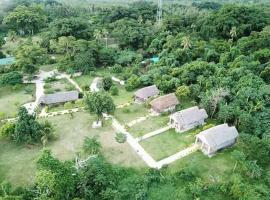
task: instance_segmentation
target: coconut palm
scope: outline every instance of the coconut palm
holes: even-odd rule
[[[108,34],[109,34],[107,30],[105,28],[103,29],[102,29],[101,33],[104,38],[105,38],[106,44],[106,49],[108,45]]]
[[[230,34],[232,41],[237,37],[237,30],[235,26],[233,27],[232,27],[229,34]]]
[[[102,34],[100,30],[96,29],[94,31],[94,38],[98,41],[100,41],[102,37]]]
[[[184,49],[190,49],[191,47],[191,42],[189,36],[184,36],[186,37],[183,37],[181,45],[182,45]]]

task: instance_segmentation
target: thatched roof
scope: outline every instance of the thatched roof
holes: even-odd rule
[[[135,97],[142,99],[149,99],[147,98],[151,97],[155,96],[159,94],[159,91],[157,87],[155,86],[157,85],[153,85],[151,86],[145,87],[140,89],[135,92]]]
[[[212,148],[216,150],[220,149],[224,147],[225,147],[226,143],[235,139],[238,137],[238,132],[236,128],[234,127],[229,127],[228,124],[223,124],[219,125],[201,132],[196,137],[208,145]]]
[[[40,103],[47,104],[51,104],[62,103],[70,101],[74,101],[78,99],[79,98],[79,94],[78,91],[70,91],[66,92],[59,92],[52,94],[48,94],[41,97],[40,102]]]
[[[187,125],[192,124],[196,122],[198,122],[207,118],[208,116],[205,110],[203,109],[199,109],[199,107],[197,106],[189,108],[188,109],[182,110],[171,115],[171,118],[174,119],[175,122],[180,123],[183,125]]]
[[[152,107],[161,111],[171,107],[175,106],[179,104],[179,102],[177,98],[174,93],[170,93],[170,94],[165,95],[155,99],[150,103]]]

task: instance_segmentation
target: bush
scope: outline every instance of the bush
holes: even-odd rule
[[[186,99],[188,98],[190,94],[190,90],[188,86],[181,86],[179,87],[178,87],[176,91],[176,95],[178,98],[179,99]]]
[[[75,101],[75,105],[77,108],[80,107],[84,107],[85,106],[84,101],[83,99],[79,99]]]
[[[127,83],[125,87],[127,91],[131,91],[141,86],[141,82],[140,77],[137,77],[139,76],[133,74],[127,81]]]
[[[93,155],[93,154],[97,154],[99,153],[101,149],[101,145],[99,141],[98,141],[96,137],[91,138],[87,137],[84,139],[83,146],[83,151],[88,154]]]
[[[127,138],[125,134],[121,133],[116,133],[115,140],[119,143],[125,143]]]
[[[0,85],[15,85],[20,84],[24,81],[22,81],[23,77],[19,72],[15,71],[11,72],[5,74],[0,77]]]
[[[109,91],[110,89],[113,85],[113,83],[111,77],[106,77],[102,79],[102,84],[105,91]]]
[[[123,70],[122,66],[117,64],[115,65],[111,68],[111,71],[114,73],[121,73]]]
[[[64,108],[67,109],[72,109],[74,107],[73,104],[74,103],[68,102],[64,104]]]
[[[112,86],[110,89],[110,94],[114,96],[119,94],[119,90],[118,90],[117,86]]]

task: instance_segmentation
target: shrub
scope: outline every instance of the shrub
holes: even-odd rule
[[[111,71],[114,73],[121,73],[123,70],[122,66],[117,64],[115,65],[111,68]]]
[[[64,104],[64,108],[67,109],[72,109],[74,107],[73,104],[74,103],[68,102]]]
[[[75,106],[78,107],[84,107],[85,106],[84,101],[83,99],[79,99],[75,101]]]
[[[15,85],[20,84],[24,81],[22,81],[23,76],[18,72],[16,71],[12,71],[14,72],[10,72],[5,74],[0,77],[0,85]]]
[[[113,83],[111,77],[106,77],[102,79],[102,84],[105,91],[109,91],[110,89],[113,85]]]
[[[112,86],[110,89],[110,94],[114,96],[119,94],[119,90],[118,90],[117,86]]]
[[[141,81],[139,76],[133,74],[127,81],[127,83],[125,87],[127,91],[132,91],[132,90],[137,88],[141,86]]]
[[[119,143],[125,143],[127,138],[125,134],[118,132],[120,133],[116,133],[115,140]]]
[[[84,139],[83,146],[83,151],[88,154],[93,155],[93,154],[97,154],[99,153],[101,149],[101,145],[99,141],[98,141],[96,137],[91,138],[87,137]]]
[[[176,91],[176,95],[178,98],[179,99],[184,99],[188,98],[190,94],[190,90],[188,86],[181,86],[179,87],[178,87]]]

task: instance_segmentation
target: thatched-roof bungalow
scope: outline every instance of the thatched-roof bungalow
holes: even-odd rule
[[[199,107],[197,106],[195,106],[175,113],[170,116],[170,126],[174,128],[175,128],[176,132],[184,132],[191,129],[196,127],[197,126],[202,125],[205,123],[204,121],[208,116],[205,110],[203,109],[199,109]]]
[[[236,141],[238,136],[238,132],[236,128],[234,127],[229,127],[228,124],[223,124],[216,126],[201,132],[196,137],[196,142],[200,147],[203,153],[209,156],[213,155],[215,153],[219,150],[223,149],[234,144]]]
[[[178,99],[177,98],[174,93],[170,93],[172,94],[168,94],[155,99],[152,101],[150,103],[151,106],[153,111],[158,112],[156,113],[170,112],[174,111],[176,107],[179,103]]]
[[[140,102],[144,102],[148,100],[148,99],[152,97],[156,97],[159,93],[159,91],[157,87],[155,86],[157,85],[153,85],[151,86],[145,87],[140,89],[136,91],[134,95],[135,101]]]

